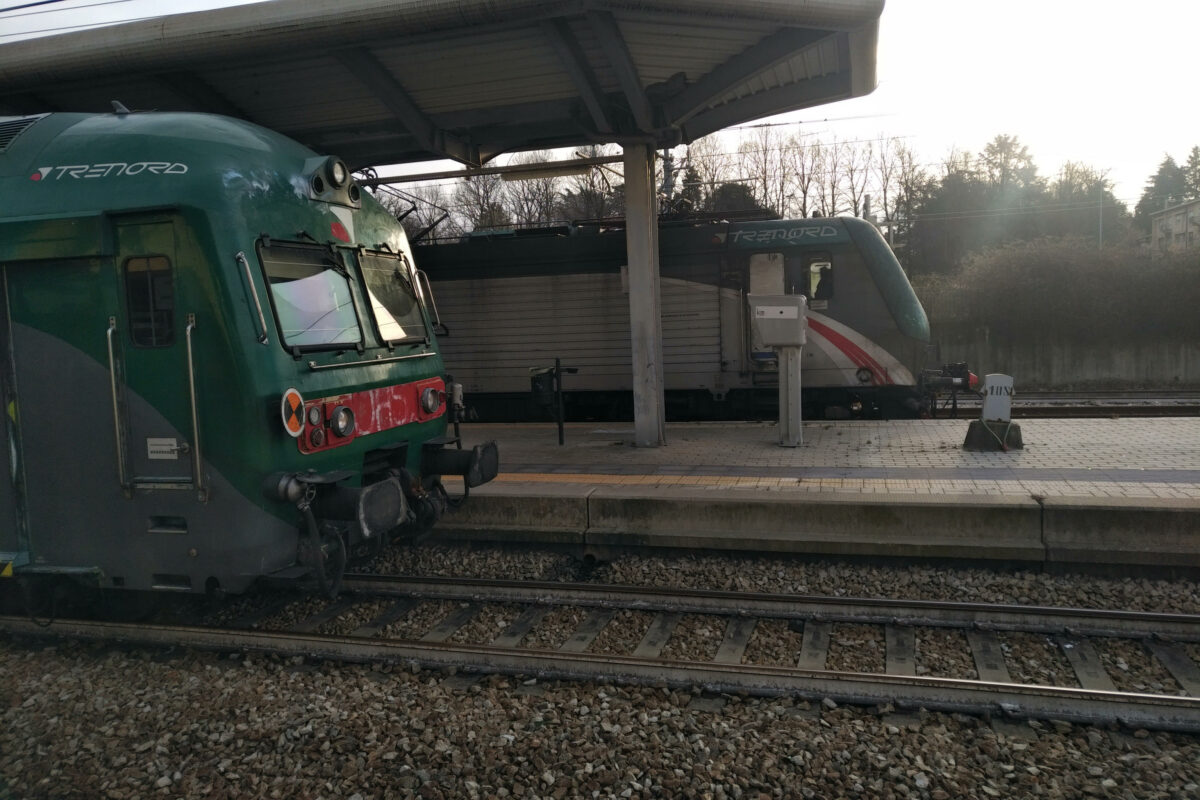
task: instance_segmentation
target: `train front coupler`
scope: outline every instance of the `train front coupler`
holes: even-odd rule
[[[979,383],[979,377],[969,369],[966,361],[942,365],[941,369],[925,369],[919,374],[918,389],[931,417],[937,416],[939,394],[946,393],[950,395],[951,413],[952,417],[957,417],[957,401],[959,393],[967,393],[976,394]]]
[[[360,487],[347,486],[342,483],[357,474],[347,469],[325,473],[275,473],[264,481],[263,491],[268,498],[293,503],[303,518],[296,563],[308,568],[317,579],[323,593],[336,596],[348,557],[348,548],[364,544],[382,545],[387,534],[410,519],[410,508],[405,492],[397,478],[391,477]]]
[[[427,475],[440,476],[453,475],[461,477],[464,482],[464,492],[494,479],[498,473],[499,465],[498,447],[495,441],[488,441],[469,450],[449,448],[445,443],[430,443],[425,446],[422,453],[422,474]]]

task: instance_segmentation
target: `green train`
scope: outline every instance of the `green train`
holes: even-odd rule
[[[0,575],[55,576],[106,589],[240,593],[262,578],[304,581],[334,592],[347,558],[428,529],[453,500],[441,477],[462,476],[464,493],[496,476],[499,456],[494,442],[466,450],[448,432],[448,387],[435,333],[443,329],[427,281],[415,266],[403,228],[353,178],[346,165],[260,127],[218,115],[129,112],[116,104],[113,114],[56,113],[0,120],[0,353],[0,379],[5,415],[0,437]]]

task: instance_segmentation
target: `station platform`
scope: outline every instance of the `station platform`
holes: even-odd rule
[[[462,425],[464,447],[494,438],[499,443],[501,472],[495,481],[471,491],[470,502],[438,524],[440,538],[574,545],[598,553],[630,546],[873,557],[917,557],[1052,563],[1200,567],[1200,417],[1141,419],[1020,420],[1024,449],[1005,452],[974,452],[961,449],[969,420],[847,421],[804,422],[802,447],[779,447],[774,423],[668,423],[664,447],[634,448],[632,423],[568,423],[562,447],[554,424]]]

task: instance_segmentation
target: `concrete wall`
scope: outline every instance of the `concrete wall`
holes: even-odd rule
[[[934,328],[934,340],[940,345],[940,358],[943,363],[966,361],[978,375],[995,372],[1013,375],[1018,389],[1039,390],[1130,389],[1200,390],[1200,340],[1118,344],[1104,343],[1053,342],[1045,343],[999,341],[990,336],[987,329],[943,326]]]

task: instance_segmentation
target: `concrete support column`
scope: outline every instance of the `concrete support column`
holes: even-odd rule
[[[665,444],[665,414],[657,207],[654,184],[654,152],[648,145],[629,145],[624,148],[624,161],[628,279],[632,350],[635,438],[635,446],[651,447]]]
[[[802,363],[801,355],[803,349],[798,346],[782,346],[774,348],[778,357],[779,445],[787,447],[796,447],[802,445],[801,367]]]

